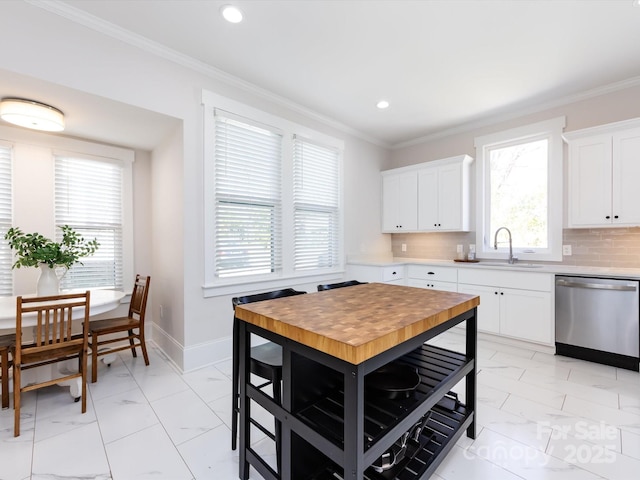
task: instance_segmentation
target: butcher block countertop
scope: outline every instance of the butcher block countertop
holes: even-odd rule
[[[239,319],[353,364],[358,364],[455,317],[479,305],[479,296],[379,283],[369,283],[359,285],[241,305],[236,306],[235,315]]]

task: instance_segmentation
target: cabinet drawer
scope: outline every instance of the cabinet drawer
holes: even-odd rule
[[[459,283],[510,288],[551,292],[553,284],[553,274],[543,273],[534,273],[515,271],[514,272],[481,268],[465,268],[459,270],[458,277]]]
[[[387,267],[383,267],[382,272],[382,282],[389,282],[398,280],[402,280],[404,277],[404,266],[388,266]]]
[[[408,286],[423,288],[438,290],[453,292],[457,292],[458,288],[457,283],[453,282],[446,282],[431,280],[420,279],[412,278],[408,278]]]
[[[425,265],[408,265],[408,277],[415,279],[440,281],[449,282],[458,282],[458,269],[446,267]]]

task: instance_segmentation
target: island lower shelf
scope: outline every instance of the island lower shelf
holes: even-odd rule
[[[371,466],[366,470],[362,480],[403,480],[429,478],[437,466],[436,460],[441,459],[441,455],[445,455],[460,437],[473,420],[473,413],[469,410],[455,398],[445,397],[428,412],[429,419],[424,430],[417,441],[410,441],[405,458],[395,466],[383,472],[376,472]],[[308,476],[309,480],[344,480],[343,469],[328,460],[327,462]],[[300,439],[303,449],[311,447],[304,445],[304,440]]]
[[[417,425],[424,420],[425,425],[418,437],[407,440],[403,459],[392,467],[378,473],[372,466],[365,470],[365,480],[397,480],[425,478],[431,474],[439,462],[435,461],[448,451],[473,420],[474,413],[464,405],[450,389],[465,377],[474,371],[475,361],[464,354],[428,344],[424,344],[413,351],[397,359],[397,362],[416,368],[420,376],[420,383],[412,395],[406,398],[385,398],[365,391],[364,416],[364,437],[365,456],[372,447],[379,447],[373,450],[389,449],[398,439],[388,436],[391,429],[406,431],[404,425]],[[344,391],[338,388],[299,411],[296,416],[310,427],[339,448],[343,448],[343,434],[345,427],[342,413],[344,409]],[[304,459],[295,470],[296,478],[305,478],[310,480],[333,479],[344,479],[342,467],[324,457],[320,449],[299,437],[293,443],[292,459]]]

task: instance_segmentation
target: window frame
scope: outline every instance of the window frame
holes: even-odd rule
[[[9,218],[5,219],[0,216],[0,228],[2,243],[0,262],[0,296],[8,296],[13,294],[13,271],[12,266],[15,261],[13,252],[4,238],[4,236],[8,230],[13,224],[13,209],[14,205],[13,194],[13,144],[0,140],[0,148],[8,150],[8,179],[8,199],[2,195],[2,203],[7,203]],[[3,227],[4,220],[8,220],[8,224]],[[2,193],[7,192],[3,188]]]
[[[66,224],[79,231],[83,231],[83,226],[67,220],[58,219],[58,193],[56,189],[57,171],[57,159],[77,161],[96,162],[114,166],[120,169],[120,245],[115,249],[116,265],[118,253],[121,258],[120,273],[115,275],[116,285],[93,286],[89,288],[115,289],[127,292],[135,274],[132,267],[133,259],[132,248],[126,248],[133,245],[133,234],[132,229],[127,222],[127,216],[132,216],[127,212],[133,209],[132,192],[132,163],[121,159],[101,157],[84,153],[72,152],[54,149],[52,153],[54,176],[54,195],[53,199],[54,213],[54,221],[56,225],[56,241],[60,241],[61,233],[59,227]],[[85,288],[84,286],[70,284],[66,288]],[[95,254],[100,255],[100,246]],[[120,283],[118,283],[118,278],[121,274]],[[79,267],[74,265],[71,269]],[[87,239],[91,237],[84,235]]]
[[[320,281],[331,279],[344,272],[344,246],[343,165],[344,145],[343,141],[283,118],[203,89],[202,94],[204,138],[203,184],[204,216],[203,228],[204,242],[204,281],[202,288],[204,297],[227,295],[243,291],[271,288],[290,287],[293,282],[304,282],[306,278]],[[215,191],[213,179],[215,178],[215,129],[215,119],[214,114],[216,109],[220,109],[238,117],[244,117],[249,121],[271,126],[283,133],[282,142],[281,218],[282,258],[282,270],[271,274],[230,277],[223,279],[217,278],[215,272],[215,250],[211,246],[215,245]],[[294,270],[294,213],[293,190],[294,175],[293,166],[294,134],[322,145],[336,149],[340,152],[338,160],[339,222],[340,230],[338,264],[331,268],[299,271]]]
[[[54,207],[55,203],[54,194],[54,153],[99,160],[121,162],[123,166],[123,196],[122,200],[123,216],[122,254],[123,258],[123,291],[129,294],[133,286],[135,273],[134,256],[134,241],[133,164],[135,160],[135,151],[129,148],[97,143],[87,140],[52,135],[30,130],[5,126],[0,126],[0,142],[5,142],[13,146],[12,177],[13,225],[21,227],[27,231],[37,231],[52,239],[56,234]],[[46,157],[47,161],[46,175],[50,182],[42,199],[50,211],[50,215],[38,215],[37,223],[25,216],[28,211],[24,203],[28,195],[24,193],[26,177],[24,167],[18,169],[16,165],[29,161],[31,148],[36,148],[39,162]],[[24,291],[28,274],[14,269],[11,271],[13,280],[13,292]],[[30,228],[25,227],[26,223],[34,225]]]
[[[563,116],[475,138],[476,158],[476,257],[482,259],[505,259],[509,251],[508,243],[499,245],[497,251],[493,247],[494,232],[489,232],[490,212],[490,191],[487,187],[489,180],[489,156],[492,149],[526,143],[544,138],[548,139],[547,180],[547,195],[548,249],[514,249],[513,255],[522,261],[562,261],[563,195],[563,146],[562,133],[567,119]]]

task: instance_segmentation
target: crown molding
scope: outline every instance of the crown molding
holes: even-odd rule
[[[640,86],[640,76],[598,87],[585,91],[563,97],[558,99],[521,109],[509,111],[501,114],[493,115],[457,126],[441,130],[435,133],[427,135],[411,140],[391,145],[391,150],[396,150],[425,143],[449,136],[454,135],[515,119],[531,114],[585,100],[633,87]]]
[[[118,26],[70,5],[60,0],[25,0],[25,2],[74,22],[102,34],[106,35],[130,45],[204,75],[212,79],[217,80],[295,112],[333,128],[383,148],[390,148],[391,145],[351,127],[341,122],[272,92],[187,55],[181,53],[136,33]]]

